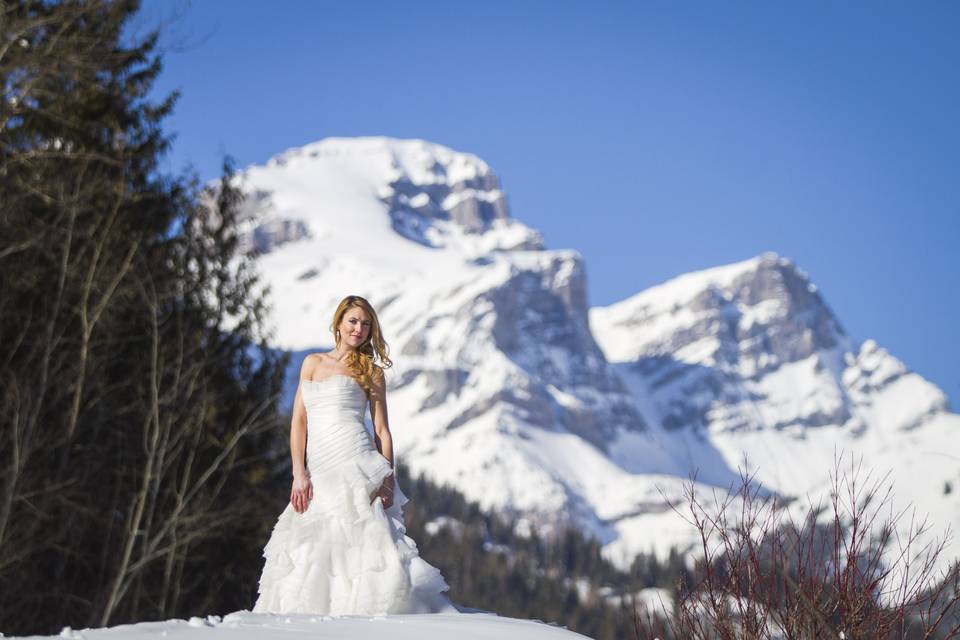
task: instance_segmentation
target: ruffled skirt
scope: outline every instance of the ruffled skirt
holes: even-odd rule
[[[304,512],[298,514],[289,502],[279,517],[263,552],[265,563],[253,612],[293,613],[311,613],[327,615],[371,615],[393,613],[426,613],[457,610],[442,593],[448,586],[438,569],[420,558],[416,544],[405,532],[401,507],[408,501],[395,481],[394,502],[388,510],[374,495],[386,476],[392,472],[390,465],[378,451],[363,452],[319,474],[312,474],[313,496]]]

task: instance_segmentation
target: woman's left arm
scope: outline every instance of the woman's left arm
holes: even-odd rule
[[[392,438],[389,427],[387,411],[385,377],[382,368],[376,367],[373,379],[373,388],[370,400],[370,408],[371,418],[374,428],[374,438],[377,449],[393,468],[394,464]],[[378,492],[378,496],[382,498],[384,508],[388,508],[393,504],[394,482],[394,474],[390,473],[384,480]]]

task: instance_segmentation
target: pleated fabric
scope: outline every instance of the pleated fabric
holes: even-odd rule
[[[329,615],[371,615],[393,613],[424,613],[457,611],[443,593],[449,588],[439,570],[420,558],[416,544],[407,534],[401,509],[408,500],[395,481],[394,502],[388,510],[374,494],[392,469],[389,463],[375,448],[374,441],[362,422],[368,398],[354,378],[340,373],[319,381],[301,380],[301,393],[307,412],[306,464],[313,486],[313,498],[304,512],[298,514],[289,502],[278,518],[262,554],[265,560],[253,612],[310,613]]]

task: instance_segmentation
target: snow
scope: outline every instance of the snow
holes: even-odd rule
[[[863,456],[871,468],[891,471],[899,496],[914,501],[937,527],[960,526],[960,489],[945,495],[945,482],[959,488],[960,416],[949,413],[945,395],[870,339],[858,344],[827,321],[833,346],[787,361],[759,347],[783,322],[794,322],[801,340],[811,340],[813,320],[777,294],[761,300],[731,285],[764,268],[776,285],[780,270],[794,269],[811,296],[821,295],[789,259],[770,252],[739,262],[685,274],[604,308],[584,309],[585,323],[598,347],[551,343],[550,310],[524,304],[530,294],[545,290],[571,306],[582,305],[583,257],[575,250],[546,250],[539,232],[510,217],[495,217],[478,230],[462,225],[453,213],[455,207],[505,206],[506,197],[490,167],[476,156],[424,141],[373,137],[326,139],[276,155],[266,165],[247,167],[240,180],[251,197],[249,227],[296,220],[307,228],[259,259],[260,270],[273,293],[274,346],[299,351],[331,349],[330,315],[344,294],[363,294],[377,308],[396,365],[386,373],[396,459],[437,482],[450,484],[487,509],[516,508],[526,515],[524,530],[538,530],[554,518],[569,519],[605,543],[604,554],[627,567],[634,553],[653,550],[664,558],[671,547],[692,548],[695,531],[669,508],[694,469],[701,489],[735,485],[745,456],[769,489],[794,497],[823,492],[836,450]],[[643,424],[616,428],[606,442],[591,442],[563,427],[558,417],[621,401],[633,405]],[[390,198],[404,206],[440,212],[415,231],[398,232],[391,224]],[[585,362],[611,374],[607,386],[568,382]],[[670,416],[688,416],[688,426],[671,428]],[[947,553],[960,556],[956,542]]]
[[[635,594],[636,600],[642,608],[652,613],[663,615],[668,615],[672,612],[674,600],[672,591],[668,589],[658,588],[647,588],[641,590]]]
[[[640,346],[657,342],[659,338],[674,332],[680,326],[689,326],[700,316],[687,304],[705,291],[725,288],[743,274],[756,269],[763,260],[774,260],[787,264],[791,262],[772,253],[767,253],[744,261],[685,274],[644,290],[623,300],[606,307],[591,309],[591,324],[602,310],[602,327],[595,327],[594,335],[604,352],[615,361],[629,360],[638,355]],[[770,311],[762,307],[746,314],[749,325]],[[637,326],[642,326],[644,343],[638,344],[636,340],[638,336],[631,330]]]
[[[161,637],[188,640],[216,637],[223,638],[261,640],[281,639],[286,640],[307,639],[366,640],[373,637],[382,637],[394,640],[447,640],[455,636],[459,640],[497,640],[514,638],[525,640],[571,640],[587,637],[560,627],[540,622],[503,617],[488,613],[432,614],[333,617],[304,614],[255,614],[248,611],[239,611],[223,616],[194,617],[189,620],[174,619],[158,622],[143,622],[106,628],[74,630],[66,626],[58,636],[30,636],[101,640],[135,640]]]
[[[275,306],[273,313],[276,326],[275,346],[296,350],[332,344],[332,336],[325,332],[327,317],[342,296],[352,293],[369,296],[377,304],[377,291],[423,291],[422,283],[427,281],[439,288],[467,279],[471,266],[456,252],[441,252],[401,237],[391,227],[386,205],[377,195],[403,171],[413,180],[436,183],[445,177],[433,175],[428,168],[435,163],[430,153],[450,160],[445,179],[452,181],[477,177],[489,169],[478,159],[419,141],[393,145],[381,138],[340,139],[331,138],[274,156],[265,166],[249,166],[238,179],[246,192],[267,194],[268,205],[257,212],[258,221],[272,217],[304,221],[311,237],[284,245],[260,258],[260,270],[268,276]],[[299,277],[312,269],[317,274],[307,280]],[[420,300],[409,300],[412,305],[425,302]]]
[[[440,516],[429,521],[424,525],[424,529],[429,535],[434,536],[438,534],[443,529],[450,529],[454,534],[458,536],[462,534],[464,527],[464,523],[454,518],[447,516]]]
[[[792,264],[770,253],[748,261],[683,276],[611,306],[591,309],[591,325],[606,356],[616,365],[651,428],[646,434],[621,433],[610,451],[620,465],[636,473],[682,474],[684,469],[698,469],[697,480],[720,487],[738,483],[738,470],[745,462],[764,486],[785,496],[814,497],[826,494],[836,455],[860,460],[878,478],[889,472],[896,507],[915,505],[919,517],[929,515],[932,537],[942,537],[960,524],[960,500],[956,493],[945,494],[944,485],[960,475],[956,470],[960,449],[960,416],[949,412],[946,395],[869,339],[859,344],[837,333],[833,348],[820,348],[807,357],[787,362],[742,357],[718,361],[715,354],[725,347],[713,333],[683,335],[709,327],[712,316],[735,306],[738,336],[759,323],[763,335],[777,330],[788,319],[787,304],[771,298],[749,306],[721,288],[749,270]],[[618,523],[617,552],[626,556],[651,544],[644,525],[654,526],[650,517]],[[647,375],[632,364],[665,351],[684,375],[670,378],[668,374]],[[700,407],[706,423],[697,428],[667,429],[663,418],[679,408]],[[684,304],[708,290],[727,304],[697,312],[684,309]],[[960,553],[959,542],[950,540],[937,566],[943,567]],[[746,339],[733,345],[743,354],[751,345]],[[803,322],[806,318],[797,314],[792,321]]]

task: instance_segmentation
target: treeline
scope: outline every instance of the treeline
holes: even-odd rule
[[[248,596],[258,573],[261,482],[251,471],[278,433],[277,404],[285,362],[264,346],[262,293],[247,258],[238,252],[235,218],[239,194],[229,188],[204,195],[195,178],[160,176],[157,162],[170,143],[160,128],[177,95],[153,103],[146,96],[161,66],[155,33],[127,40],[122,32],[138,9],[137,1],[13,1],[0,4],[0,333],[0,630],[7,634],[56,633],[64,624],[79,628],[229,609]]]
[[[506,616],[541,620],[561,625],[598,640],[617,640],[632,637],[634,630],[632,595],[644,588],[659,587],[674,591],[681,582],[688,583],[692,580],[683,557],[673,551],[664,561],[647,554],[638,555],[629,571],[620,570],[602,557],[600,543],[569,528],[558,535],[539,536],[534,529],[530,535],[517,535],[515,521],[505,515],[485,512],[454,489],[434,484],[422,476],[411,478],[402,465],[398,469],[398,480],[411,501],[404,507],[407,532],[417,543],[423,558],[440,568],[450,587],[449,596],[459,604],[491,611]]]

